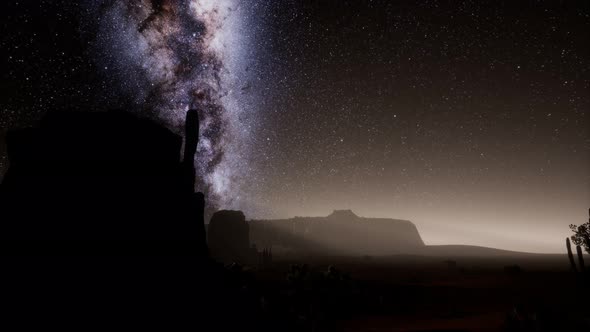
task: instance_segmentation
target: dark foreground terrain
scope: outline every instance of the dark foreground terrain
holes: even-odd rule
[[[16,323],[24,330],[34,327],[57,327],[61,330],[114,329],[139,329],[219,331],[373,331],[588,331],[590,326],[588,291],[580,277],[569,270],[565,255],[522,255],[495,258],[457,257],[450,258],[411,256],[346,258],[342,257],[279,257],[258,266],[223,265],[210,261],[197,262],[191,257],[67,257],[23,257],[3,258],[2,316],[4,322]]]
[[[335,257],[327,258],[306,259],[309,263],[308,273],[299,286],[293,286],[293,273],[289,273],[298,260],[294,259],[278,262],[273,267],[252,273],[269,288],[289,293],[295,298],[299,296],[294,288],[311,297],[309,308],[299,308],[301,323],[324,319],[331,308],[319,308],[326,305],[338,308],[331,318],[330,326],[335,330],[346,331],[590,331],[590,320],[587,290],[577,276],[571,272],[565,255],[517,255],[491,258],[460,257],[444,260],[437,257],[402,256],[393,257],[348,259]],[[326,286],[326,279],[330,279],[330,264],[337,269],[334,274],[340,273],[340,284]],[[322,299],[317,294],[322,292],[335,298]],[[314,307],[322,314],[314,313]],[[331,293],[333,287],[339,290]]]

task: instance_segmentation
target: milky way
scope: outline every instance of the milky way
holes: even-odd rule
[[[213,204],[226,207],[235,206],[240,196],[240,179],[248,165],[245,156],[250,149],[248,124],[242,121],[253,111],[240,101],[242,96],[240,83],[246,74],[244,56],[249,37],[243,33],[244,11],[235,0],[164,0],[120,1],[95,4],[93,12],[99,19],[97,38],[98,44],[97,57],[106,72],[118,75],[118,85],[134,98],[135,109],[158,120],[176,132],[181,133],[186,111],[192,108],[200,110],[201,119],[201,136],[196,161],[201,190],[205,190]]]

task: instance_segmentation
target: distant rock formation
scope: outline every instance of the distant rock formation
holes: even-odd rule
[[[336,210],[327,217],[298,217],[280,220],[250,220],[250,241],[260,247],[280,247],[290,250],[349,255],[384,255],[420,252],[425,246],[416,227],[412,222],[405,220],[381,218],[367,218],[359,217],[350,210]]]
[[[217,260],[223,262],[235,262],[244,263],[250,260],[250,251],[249,226],[242,211],[226,210],[222,210],[214,213],[208,226],[208,244],[211,256]]]

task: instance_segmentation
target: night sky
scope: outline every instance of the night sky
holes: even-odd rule
[[[244,210],[248,218],[327,215],[334,209],[351,209],[361,216],[412,219],[427,244],[471,244],[535,252],[562,252],[570,223],[585,223],[590,203],[590,4],[586,1],[420,1],[360,0],[292,1],[216,0],[98,1],[2,1],[0,131],[33,125],[49,109],[105,110],[121,107],[157,121],[179,134],[187,108],[201,109],[203,133],[196,162],[199,173],[198,189],[206,191],[210,205]],[[0,173],[6,169],[5,148],[0,139]]]

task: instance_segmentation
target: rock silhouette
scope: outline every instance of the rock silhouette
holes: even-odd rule
[[[181,161],[182,138],[157,124],[122,111],[99,112],[48,112],[37,127],[8,132],[7,149],[10,166],[0,187],[0,208],[3,212],[3,219],[0,225],[0,235],[3,250],[14,253],[109,254],[181,254],[204,255],[206,251],[203,221],[204,199],[202,194],[194,192],[195,172],[193,162],[198,141],[198,116],[196,111],[188,111],[186,129],[185,159]]]
[[[212,257],[222,262],[232,262],[234,261],[243,263],[250,260],[250,252],[249,227],[242,211],[222,210],[214,213],[208,226],[208,244]]]
[[[409,221],[405,220],[378,218],[367,218],[359,217],[350,210],[336,210],[327,217],[298,217],[281,220],[250,220],[251,241],[260,247],[280,246],[300,251],[333,252],[360,255],[414,253],[422,250],[425,246],[415,225]]]
[[[256,308],[256,299],[246,297],[237,290],[243,286],[240,278],[208,258],[204,227],[204,194],[194,192],[195,172],[193,164],[199,136],[198,111],[189,111],[187,116],[184,157],[181,161],[182,138],[157,124],[122,111],[99,113],[49,112],[36,127],[9,132],[7,139],[10,167],[0,187],[0,256],[3,268],[2,305],[6,310],[3,317],[10,317],[23,328],[36,329],[36,324],[67,330],[120,328],[174,330],[199,327],[204,330],[235,331],[239,326],[248,329],[258,322],[252,313]]]

